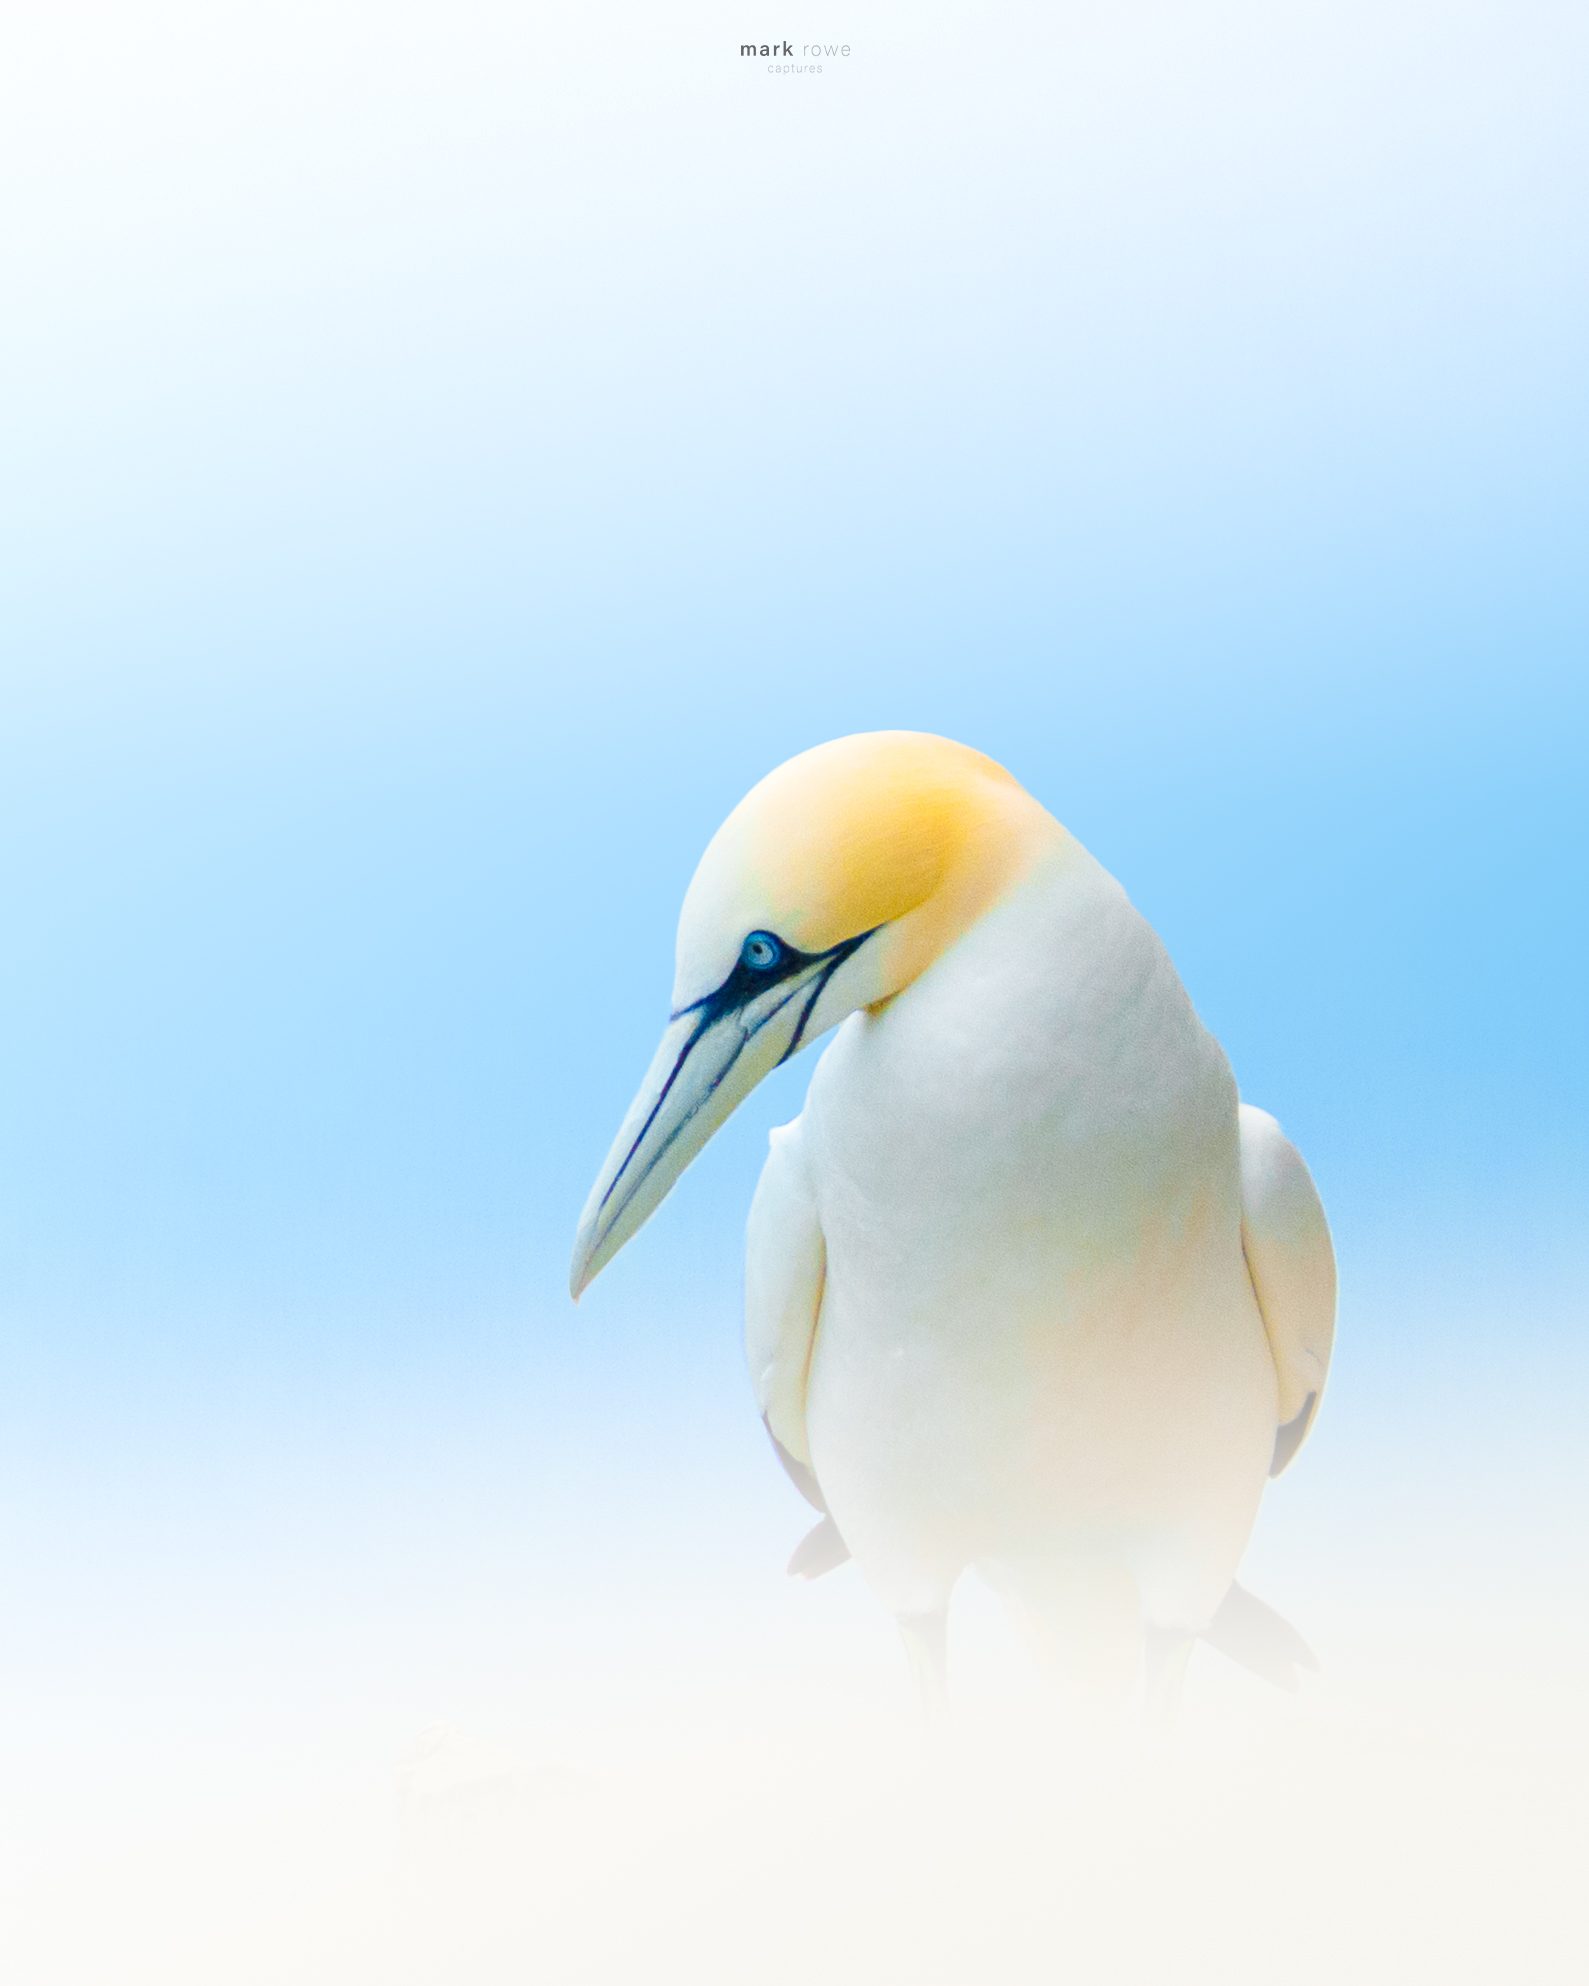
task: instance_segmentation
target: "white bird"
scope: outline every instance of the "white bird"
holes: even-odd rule
[[[1003,768],[967,747],[920,733],[850,736],[795,757],[756,786],[713,838],[688,889],[680,919],[673,1012],[661,1045],[590,1195],[576,1241],[571,1282],[575,1297],[647,1219],[688,1163],[765,1074],[839,1022],[797,1121],[775,1132],[749,1220],[746,1345],[757,1401],[790,1474],[825,1515],[790,1567],[813,1574],[849,1555],[896,1619],[928,1700],[941,1694],[948,1597],[967,1567],[1004,1594],[1056,1670],[1117,1693],[1146,1670],[1150,1699],[1173,1700],[1186,1654],[1199,1634],[1281,1681],[1307,1652],[1287,1627],[1233,1583],[1267,1477],[1287,1464],[1310,1429],[1331,1358],[1336,1282],[1329,1230],[1308,1170],[1273,1118],[1240,1102],[1224,1052],[1201,1024],[1162,945],[1115,880]]]

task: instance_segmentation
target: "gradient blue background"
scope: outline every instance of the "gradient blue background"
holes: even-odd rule
[[[1303,1145],[1333,1215],[1343,1272],[1342,1350],[1321,1437],[1287,1490],[1290,1551],[1344,1509],[1365,1562],[1395,1572],[1394,1491],[1433,1493],[1407,1430],[1441,1429],[1449,1493],[1477,1513],[1503,1451],[1571,1479],[1583,1354],[1586,491],[1584,19],[1565,5],[875,6],[782,31],[849,35],[851,63],[819,78],[775,78],[740,60],[731,10],[398,8],[59,10],[11,75],[5,501],[0,1193],[6,1559],[21,1676],[71,1725],[88,1697],[142,1720],[378,1695],[384,1644],[415,1712],[531,1669],[546,1645],[609,1663],[615,1588],[644,1647],[678,1581],[729,1608],[761,1604],[723,1565],[777,1568],[801,1518],[764,1456],[738,1364],[739,1235],[767,1127],[797,1109],[809,1060],[768,1082],[576,1312],[564,1288],[574,1218],[664,1017],[677,901],[704,840],[745,788],[783,756],[843,731],[905,725],[961,736],[1004,761],[1117,873],[1161,932],[1243,1084]]]

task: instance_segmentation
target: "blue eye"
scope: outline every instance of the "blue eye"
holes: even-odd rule
[[[747,936],[740,951],[743,964],[755,972],[766,972],[775,968],[783,959],[784,949],[779,939],[769,932],[757,931]]]

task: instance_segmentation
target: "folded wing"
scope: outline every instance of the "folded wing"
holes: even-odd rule
[[[1244,1103],[1240,1108],[1240,1146],[1244,1252],[1279,1380],[1279,1422],[1271,1474],[1279,1474],[1295,1455],[1312,1424],[1326,1380],[1333,1344],[1336,1302],[1336,1276],[1333,1249],[1323,1207],[1304,1161],[1270,1114]]]
[[[806,1391],[825,1283],[826,1250],[801,1146],[799,1120],[772,1133],[769,1153],[750,1212],[747,1232],[746,1353],[753,1389],[767,1429],[787,1473],[824,1520],[798,1546],[788,1570],[813,1578],[846,1560],[848,1552],[830,1516],[812,1467],[806,1432]]]

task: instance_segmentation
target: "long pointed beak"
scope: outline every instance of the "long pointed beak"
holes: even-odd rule
[[[721,1012],[710,999],[673,1017],[588,1198],[576,1236],[570,1278],[571,1293],[576,1299],[600,1270],[643,1225],[696,1154],[763,1077],[799,1043],[818,981],[823,984],[831,965],[827,959],[812,961],[812,970],[778,983],[757,999]]]

